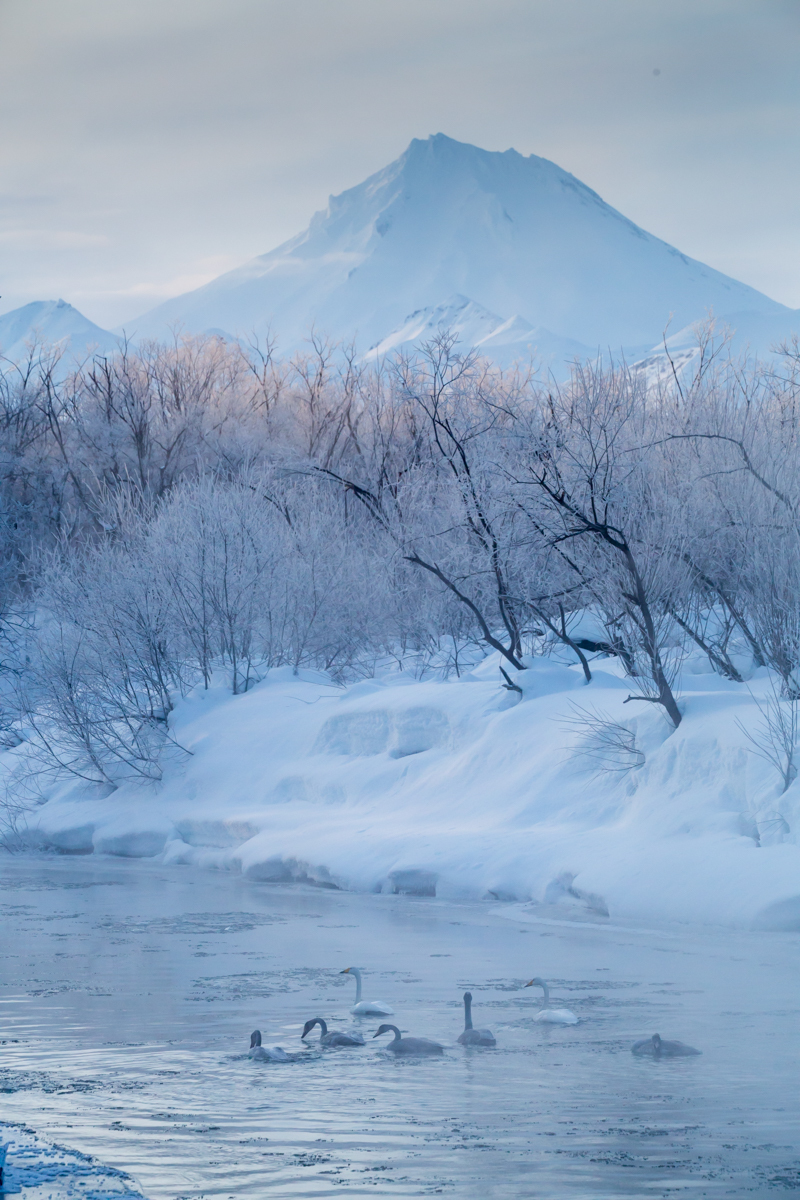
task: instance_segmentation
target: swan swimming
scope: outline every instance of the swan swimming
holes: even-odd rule
[[[291,1061],[291,1057],[280,1047],[276,1046],[267,1048],[262,1045],[262,1036],[260,1030],[255,1030],[251,1035],[251,1042],[248,1057],[257,1061],[286,1062]]]
[[[470,992],[465,992],[463,997],[465,1012],[465,1028],[457,1040],[460,1044],[467,1045],[496,1046],[496,1040],[490,1029],[477,1029],[473,1028],[471,1013],[472,996]]]
[[[327,1024],[323,1019],[318,1017],[307,1021],[300,1038],[305,1038],[312,1028],[318,1024],[321,1028],[321,1034],[319,1040],[321,1046],[330,1048],[364,1046],[366,1041],[360,1032],[328,1031]]]
[[[437,1055],[443,1053],[443,1045],[425,1038],[403,1037],[396,1026],[389,1024],[382,1024],[373,1036],[375,1038],[387,1032],[394,1032],[393,1040],[385,1048],[396,1055],[403,1056]]]
[[[349,1011],[355,1015],[394,1015],[394,1009],[380,1001],[365,1001],[361,1000],[362,984],[362,978],[361,969],[354,967],[348,967],[339,973],[349,973],[356,978],[356,1001]]]
[[[554,1009],[550,1007],[549,988],[546,982],[538,977],[534,977],[525,987],[536,986],[542,988],[544,993],[543,1002],[544,1006],[533,1019],[538,1022],[565,1025],[574,1025],[578,1023],[578,1018],[571,1010],[564,1008]]]
[[[662,1040],[660,1035],[656,1033],[650,1038],[644,1039],[635,1043],[632,1048],[632,1054],[639,1056],[650,1056],[654,1058],[689,1056],[699,1055],[703,1052],[676,1040]]]

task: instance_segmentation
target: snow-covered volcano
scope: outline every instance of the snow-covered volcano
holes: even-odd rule
[[[300,345],[312,326],[332,338],[354,339],[367,350],[403,328],[411,314],[451,304],[454,295],[468,299],[505,322],[516,318],[551,338],[568,339],[589,347],[650,346],[657,342],[671,315],[675,330],[702,318],[710,308],[719,316],[732,313],[778,314],[789,311],[757,291],[687,257],[626,219],[583,183],[548,160],[514,151],[488,152],[438,134],[425,140],[414,140],[400,158],[359,185],[333,198],[299,236],[200,288],[166,302],[126,327],[133,336],[161,336],[178,321],[189,331],[226,330],[235,335],[272,328],[284,350]]]

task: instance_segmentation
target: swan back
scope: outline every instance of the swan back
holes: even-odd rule
[[[403,1037],[396,1026],[383,1023],[372,1037],[377,1037],[387,1032],[394,1032],[394,1039],[385,1048],[396,1055],[407,1056],[434,1055],[443,1054],[444,1048],[440,1044],[424,1038]]]
[[[702,1052],[680,1041],[662,1039],[658,1033],[649,1038],[636,1042],[632,1048],[632,1053],[638,1056],[647,1056],[655,1058],[671,1057],[699,1056]]]
[[[540,1010],[533,1019],[538,1023],[555,1024],[569,1026],[578,1024],[578,1017],[570,1010],[565,1008],[559,1009],[548,1009]]]
[[[262,1036],[260,1030],[255,1030],[251,1035],[250,1049],[248,1053],[248,1057],[256,1061],[265,1061],[284,1062],[291,1061],[290,1056],[280,1047],[276,1047],[267,1048],[262,1045]]]

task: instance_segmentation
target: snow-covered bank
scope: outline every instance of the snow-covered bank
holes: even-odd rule
[[[324,885],[361,890],[392,890],[576,906],[619,917],[670,919],[770,928],[800,928],[800,783],[782,794],[776,770],[753,752],[741,725],[754,729],[762,718],[754,698],[770,686],[765,671],[743,686],[685,666],[680,691],[684,720],[675,732],[652,704],[624,703],[631,689],[607,661],[586,687],[579,669],[540,658],[517,677],[524,697],[500,688],[498,662],[490,657],[461,680],[420,682],[397,673],[342,689],[313,673],[278,670],[244,697],[199,689],[173,713],[174,735],[192,754],[153,790],[126,785],[105,798],[74,784],[51,797],[34,815],[30,833],[43,846],[70,853],[106,853],[237,870],[260,880],[310,879]],[[623,724],[635,737],[635,749],[601,769],[587,749],[586,711]],[[9,767],[24,746],[3,756]]]

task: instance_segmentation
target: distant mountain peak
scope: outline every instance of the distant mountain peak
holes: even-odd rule
[[[35,301],[0,316],[0,355],[8,361],[19,362],[27,358],[31,346],[35,344],[63,349],[70,359],[83,359],[91,352],[110,353],[118,348],[119,342],[114,335],[94,324],[63,298],[57,300]]]
[[[287,352],[301,345],[312,326],[332,337],[376,347],[401,328],[409,314],[448,305],[459,294],[502,321],[514,314],[534,328],[575,345],[616,348],[654,344],[672,313],[677,328],[699,319],[707,311],[780,313],[789,311],[760,293],[690,258],[637,226],[579,180],[550,160],[513,151],[487,151],[438,133],[412,142],[397,159],[355,186],[333,197],[298,236],[195,291],[165,303],[128,326],[139,336],[160,336],[177,321],[192,333],[220,327],[239,335],[270,328]]]

